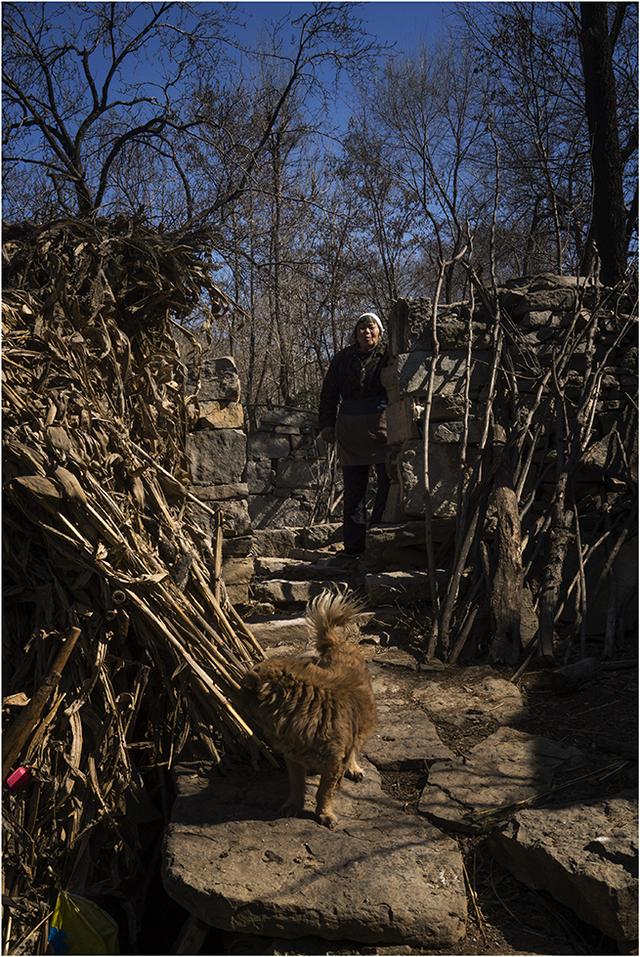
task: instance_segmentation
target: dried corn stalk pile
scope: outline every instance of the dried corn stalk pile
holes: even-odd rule
[[[253,734],[233,705],[241,673],[263,654],[233,608],[218,602],[213,557],[205,535],[190,519],[185,444],[191,406],[183,391],[184,374],[171,333],[171,322],[187,317],[203,299],[214,314],[225,301],[210,279],[203,240],[159,233],[123,218],[108,223],[61,222],[45,227],[5,228],[3,342],[4,537],[3,777],[19,764],[32,766],[34,781],[5,800],[4,886],[6,951],[44,952],[46,921],[59,886],[85,893],[120,893],[133,901],[139,860],[137,823],[142,781],[150,769],[170,766],[179,754],[217,760],[220,741],[248,742]]]

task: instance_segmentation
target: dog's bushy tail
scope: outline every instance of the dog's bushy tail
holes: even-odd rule
[[[306,611],[306,617],[315,634],[317,648],[319,652],[323,653],[344,639],[340,630],[346,626],[364,611],[364,605],[357,597],[346,592],[336,592],[324,591],[308,604]]]

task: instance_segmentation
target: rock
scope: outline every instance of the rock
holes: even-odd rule
[[[284,498],[276,489],[274,494],[258,494],[251,496],[249,503],[249,509],[254,529],[260,529],[271,526],[277,528],[290,525],[296,527],[310,521],[312,508],[310,504],[297,497],[293,497],[288,494],[291,490],[284,491]]]
[[[248,509],[248,503],[246,499],[232,500],[219,503],[219,509],[222,516],[222,528],[224,537],[223,544],[223,554],[225,548],[231,547],[228,539],[238,536],[246,536],[251,530],[251,522]],[[189,503],[187,509],[192,521],[209,536],[214,532],[214,519],[210,514],[195,503]],[[245,539],[240,547],[243,549],[247,548]],[[194,488],[195,495],[199,490]]]
[[[457,490],[460,479],[461,450],[458,445],[432,443],[429,450],[429,461],[432,515],[437,518],[454,518],[457,506]],[[403,512],[412,516],[424,514],[424,449],[421,441],[403,442],[397,461],[397,471],[400,488],[400,506]]]
[[[395,401],[389,403],[386,410],[387,434],[387,442],[391,445],[414,439],[420,439],[423,408],[413,396],[405,396]]]
[[[253,539],[251,535],[232,538],[223,538],[223,546],[222,550],[223,558],[234,557],[246,557],[251,549],[253,543]]]
[[[426,714],[416,707],[398,700],[385,701],[377,698],[378,727],[364,747],[364,755],[380,770],[401,770],[424,769],[433,761],[454,759],[455,755],[440,739],[433,721]]]
[[[300,529],[294,528],[267,528],[263,529],[255,529],[253,534],[255,554],[262,556],[277,556],[286,557],[291,549],[297,545],[300,535]]]
[[[463,417],[465,406],[464,396],[466,352],[459,351],[443,353],[436,361],[431,422],[446,421]],[[401,354],[391,358],[388,366],[382,370],[382,382],[388,393],[390,401],[397,401],[405,395],[417,394],[426,395],[431,361],[431,352],[421,350]],[[490,362],[490,352],[480,351],[473,356],[475,363],[471,376],[470,395],[474,400],[479,397],[482,389],[488,382]]]
[[[249,557],[243,558],[231,558],[223,562],[222,571],[222,576],[226,586],[242,583],[247,583],[252,579],[254,570],[254,559]]]
[[[256,574],[262,578],[280,578],[289,581],[303,581],[312,579],[333,582],[337,572],[343,571],[334,565],[327,565],[319,563],[301,562],[294,559],[284,558],[265,558],[256,559]]]
[[[431,769],[428,782],[420,798],[419,811],[441,826],[460,831],[473,831],[476,825],[473,820],[465,819],[466,815],[484,812],[527,799],[546,791],[559,780],[574,774],[576,770],[588,764],[590,759],[577,749],[544,738],[504,727],[473,747],[465,757]]]
[[[213,401],[199,401],[199,413],[196,425],[196,429],[210,428],[243,429],[244,425],[244,411],[242,405],[238,402],[225,403],[211,400]]]
[[[444,720],[451,724],[462,726],[470,720],[480,717],[490,717],[499,722],[507,722],[521,715],[524,707],[522,693],[512,682],[492,675],[473,675],[475,669],[471,668],[463,686],[441,686],[434,682],[430,683],[428,687],[417,689],[412,692],[412,698],[420,703],[433,716]]]
[[[510,314],[511,318],[517,321],[523,319],[531,312],[566,311],[573,310],[577,302],[576,281],[574,277],[572,287],[568,285],[559,285],[555,288],[550,284],[545,288],[542,283],[530,283],[519,288],[503,289],[499,290],[500,306]],[[567,277],[555,277],[562,280]]]
[[[285,644],[289,646],[298,645],[302,648],[307,646],[311,640],[311,629],[305,617],[294,617],[296,618],[276,619],[259,622],[248,622],[248,626],[256,638],[263,647],[273,647]]]
[[[259,425],[261,430],[272,427],[280,429],[290,428],[298,431],[305,429],[310,431],[316,428],[318,419],[317,414],[310,411],[281,408],[265,412],[261,418]]]
[[[425,601],[429,600],[428,571],[396,571],[365,574],[365,589],[370,603],[374,605],[381,604],[399,604],[403,605],[412,604],[416,601]]]
[[[280,818],[278,810],[287,794],[286,773],[268,767],[258,773],[247,768],[231,769],[225,774],[213,770],[209,778],[181,774],[177,781],[177,797],[164,841],[163,880],[167,893],[191,914],[219,929],[290,938],[316,934],[327,940],[349,940],[375,944],[413,944],[427,950],[454,946],[465,934],[466,900],[461,856],[455,843],[429,825],[405,813],[382,792],[378,773],[367,763],[365,781],[357,784],[345,780],[335,803],[339,821],[335,831],[321,827],[311,818]],[[315,791],[317,779],[310,780],[307,791]],[[309,792],[306,806],[312,809],[314,795]]]
[[[279,458],[286,458],[289,454],[291,449],[289,438],[285,435],[276,435],[269,431],[257,431],[259,432],[250,433],[248,439],[248,453],[251,458],[258,459],[264,458],[268,459]]]
[[[412,655],[405,651],[396,647],[392,647],[380,652],[376,657],[376,663],[383,666],[403,669],[415,672],[418,670],[417,661]]]
[[[192,433],[187,436],[187,453],[190,461],[192,482],[197,485],[208,486],[237,483],[242,480],[246,462],[246,436],[243,431],[232,429],[209,429]]]
[[[301,535],[301,540],[300,544],[309,548],[321,548],[333,543],[342,542],[342,522],[337,523],[329,523],[317,524],[300,529]]]
[[[239,499],[246,499],[248,495],[248,487],[246,483],[239,482],[234,484],[227,484],[208,486],[199,486],[194,490],[199,499],[208,503],[213,503]]]
[[[246,474],[247,482],[250,494],[263,493],[267,493],[272,490],[275,480],[275,472],[272,468],[270,459],[255,459],[247,461]]]
[[[215,401],[225,403],[240,401],[240,383],[235,362],[232,357],[213,357],[205,353],[202,363],[200,374],[200,387],[197,394],[199,402]]]
[[[519,812],[503,832],[491,834],[489,846],[494,855],[519,881],[535,889],[542,889],[575,912],[580,919],[596,927],[604,934],[618,941],[638,939],[638,851],[637,796],[623,795],[561,808],[526,809]]]
[[[249,602],[250,598],[250,582],[247,580],[225,585],[228,599],[234,604],[245,604]]]
[[[289,489],[303,487],[316,487],[318,480],[317,471],[313,466],[311,462],[305,459],[283,459],[278,462],[276,473],[276,483],[280,486]]]
[[[249,513],[247,499],[243,500],[232,500],[222,503],[220,507],[222,518],[222,528],[224,536],[244,536],[251,531],[251,521]]]
[[[254,596],[259,600],[272,602],[276,604],[288,604],[305,603],[326,589],[327,581],[289,581],[282,579],[254,582]],[[339,587],[347,587],[347,581],[336,581],[335,584]]]

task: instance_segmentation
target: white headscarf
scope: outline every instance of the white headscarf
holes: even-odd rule
[[[355,328],[356,330],[361,321],[366,319],[371,320],[377,325],[380,331],[381,336],[384,335],[384,328],[382,323],[378,315],[372,312],[366,312],[359,317],[356,324]],[[354,332],[355,335],[355,329]]]

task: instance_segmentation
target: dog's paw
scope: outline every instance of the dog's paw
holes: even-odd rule
[[[361,782],[364,778],[364,772],[361,768],[357,767],[347,769],[345,772],[345,777],[355,782]]]
[[[336,828],[335,827],[338,822],[338,819],[336,815],[331,812],[324,811],[326,812],[318,813],[318,820],[320,824],[327,827],[330,829]]]
[[[280,811],[281,816],[286,817],[298,817],[302,815],[303,807],[298,804],[287,801],[281,806]]]

